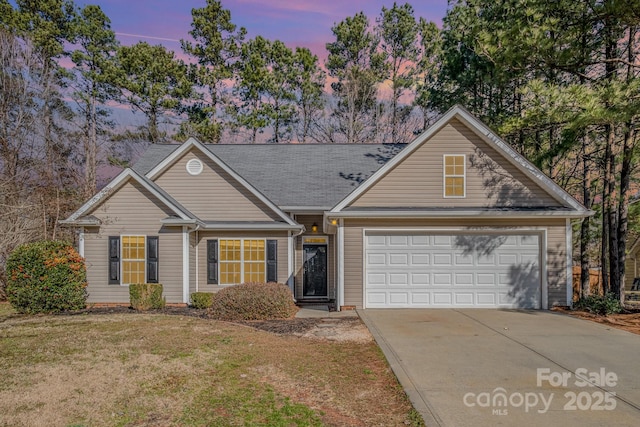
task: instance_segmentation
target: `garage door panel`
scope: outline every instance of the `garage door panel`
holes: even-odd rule
[[[387,263],[386,259],[386,255],[383,253],[371,253],[367,254],[367,261],[369,265],[374,266],[385,266]]]
[[[498,265],[501,266],[507,266],[507,267],[518,263],[518,257],[517,253],[512,253],[514,254],[499,254],[498,259]]]
[[[389,256],[389,265],[392,266],[409,266],[409,257],[410,255],[406,253],[390,253]]]
[[[411,304],[414,305],[429,305],[430,303],[430,294],[426,292],[412,292],[411,295]]]
[[[539,235],[447,235],[420,233],[402,235],[390,234],[366,235],[366,273],[365,295],[366,307],[476,307],[540,308],[540,284]]]
[[[454,276],[454,286],[468,286],[473,285],[474,281],[474,274],[472,273],[455,273]]]
[[[393,236],[389,236],[388,243],[391,246],[407,246],[409,241],[409,236],[395,235],[391,235]]]
[[[496,306],[496,294],[492,292],[491,293],[477,292],[476,295],[476,304],[479,306]]]
[[[433,265],[436,266],[451,266],[452,264],[453,254],[447,253],[434,253],[433,256]]]
[[[420,253],[412,253],[411,256],[411,264],[416,266],[420,265],[424,265],[425,266],[430,265],[430,257],[428,254]]]
[[[472,256],[467,254],[455,254],[455,265],[458,266],[471,266],[474,264],[474,260]]]
[[[369,235],[371,236],[367,236],[367,245],[370,247],[380,246],[381,247],[386,247],[386,243],[387,241],[385,237],[386,236],[376,235]]]
[[[382,307],[386,305],[387,303],[386,292],[378,292],[370,291],[368,292],[367,293],[367,306],[378,306]]]
[[[451,306],[452,304],[452,293],[448,292],[435,292],[431,295],[433,295],[433,304],[436,306]]]
[[[391,273],[388,277],[388,282],[390,286],[408,286],[409,284],[409,274],[407,273]]]
[[[411,284],[415,286],[428,286],[430,283],[430,275],[426,273],[411,273]]]
[[[470,292],[466,293],[461,292],[457,292],[456,294],[455,292],[455,304],[458,305],[473,305],[474,303],[474,297],[473,293]]]

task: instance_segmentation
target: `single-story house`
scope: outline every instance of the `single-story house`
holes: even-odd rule
[[[454,107],[410,144],[320,144],[204,145],[192,138],[180,145],[152,145],[133,167],[125,170],[62,223],[78,228],[80,253],[87,259],[89,303],[128,303],[128,283],[161,282],[168,303],[188,303],[192,292],[216,290],[249,281],[278,281],[289,285],[298,301],[333,301],[338,308],[449,307],[544,308],[572,303],[572,220],[592,213],[462,107]]]

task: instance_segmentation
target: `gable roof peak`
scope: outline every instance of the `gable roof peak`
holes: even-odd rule
[[[148,172],[146,173],[145,178],[152,181],[190,150],[194,148],[201,152],[205,156],[222,169],[242,186],[255,196],[285,222],[292,226],[300,226],[295,221],[267,197],[210,150],[205,147],[200,141],[191,136],[188,140],[172,152],[163,160]]]
[[[379,169],[368,179],[348,195],[330,211],[335,214],[346,208],[380,180],[395,167],[414,152],[454,119],[458,119],[466,126],[487,143],[523,173],[531,178],[536,182],[553,198],[566,207],[583,216],[588,216],[593,214],[579,202],[523,156],[517,152],[486,125],[472,114],[465,108],[460,105],[456,104],[445,113],[431,126],[418,136],[400,153]]]

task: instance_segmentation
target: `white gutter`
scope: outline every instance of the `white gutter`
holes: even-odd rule
[[[325,215],[329,218],[381,218],[385,219],[402,218],[441,218],[445,219],[452,218],[466,218],[473,217],[496,218],[513,217],[529,219],[545,217],[578,218],[584,218],[592,215],[593,211],[580,212],[542,211],[531,212],[515,211],[421,211],[392,210],[379,211],[375,211],[353,211],[329,212]]]

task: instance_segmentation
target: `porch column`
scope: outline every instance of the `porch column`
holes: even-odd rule
[[[337,231],[337,242],[336,246],[337,256],[337,296],[336,307],[338,311],[341,311],[341,308],[344,304],[344,234],[343,219],[339,219]]]
[[[189,302],[189,240],[189,236],[188,227],[184,226],[182,227],[183,247],[182,251],[183,277],[183,303],[188,304]]]
[[[287,241],[288,245],[288,267],[287,272],[288,276],[287,280],[287,284],[295,298],[294,286],[293,283],[294,261],[295,254],[294,247],[294,242],[293,231],[288,231],[288,237]]]
[[[567,218],[566,221],[566,261],[567,289],[566,293],[567,297],[567,306],[572,307],[573,303],[573,284],[572,245],[573,245],[571,220]]]

